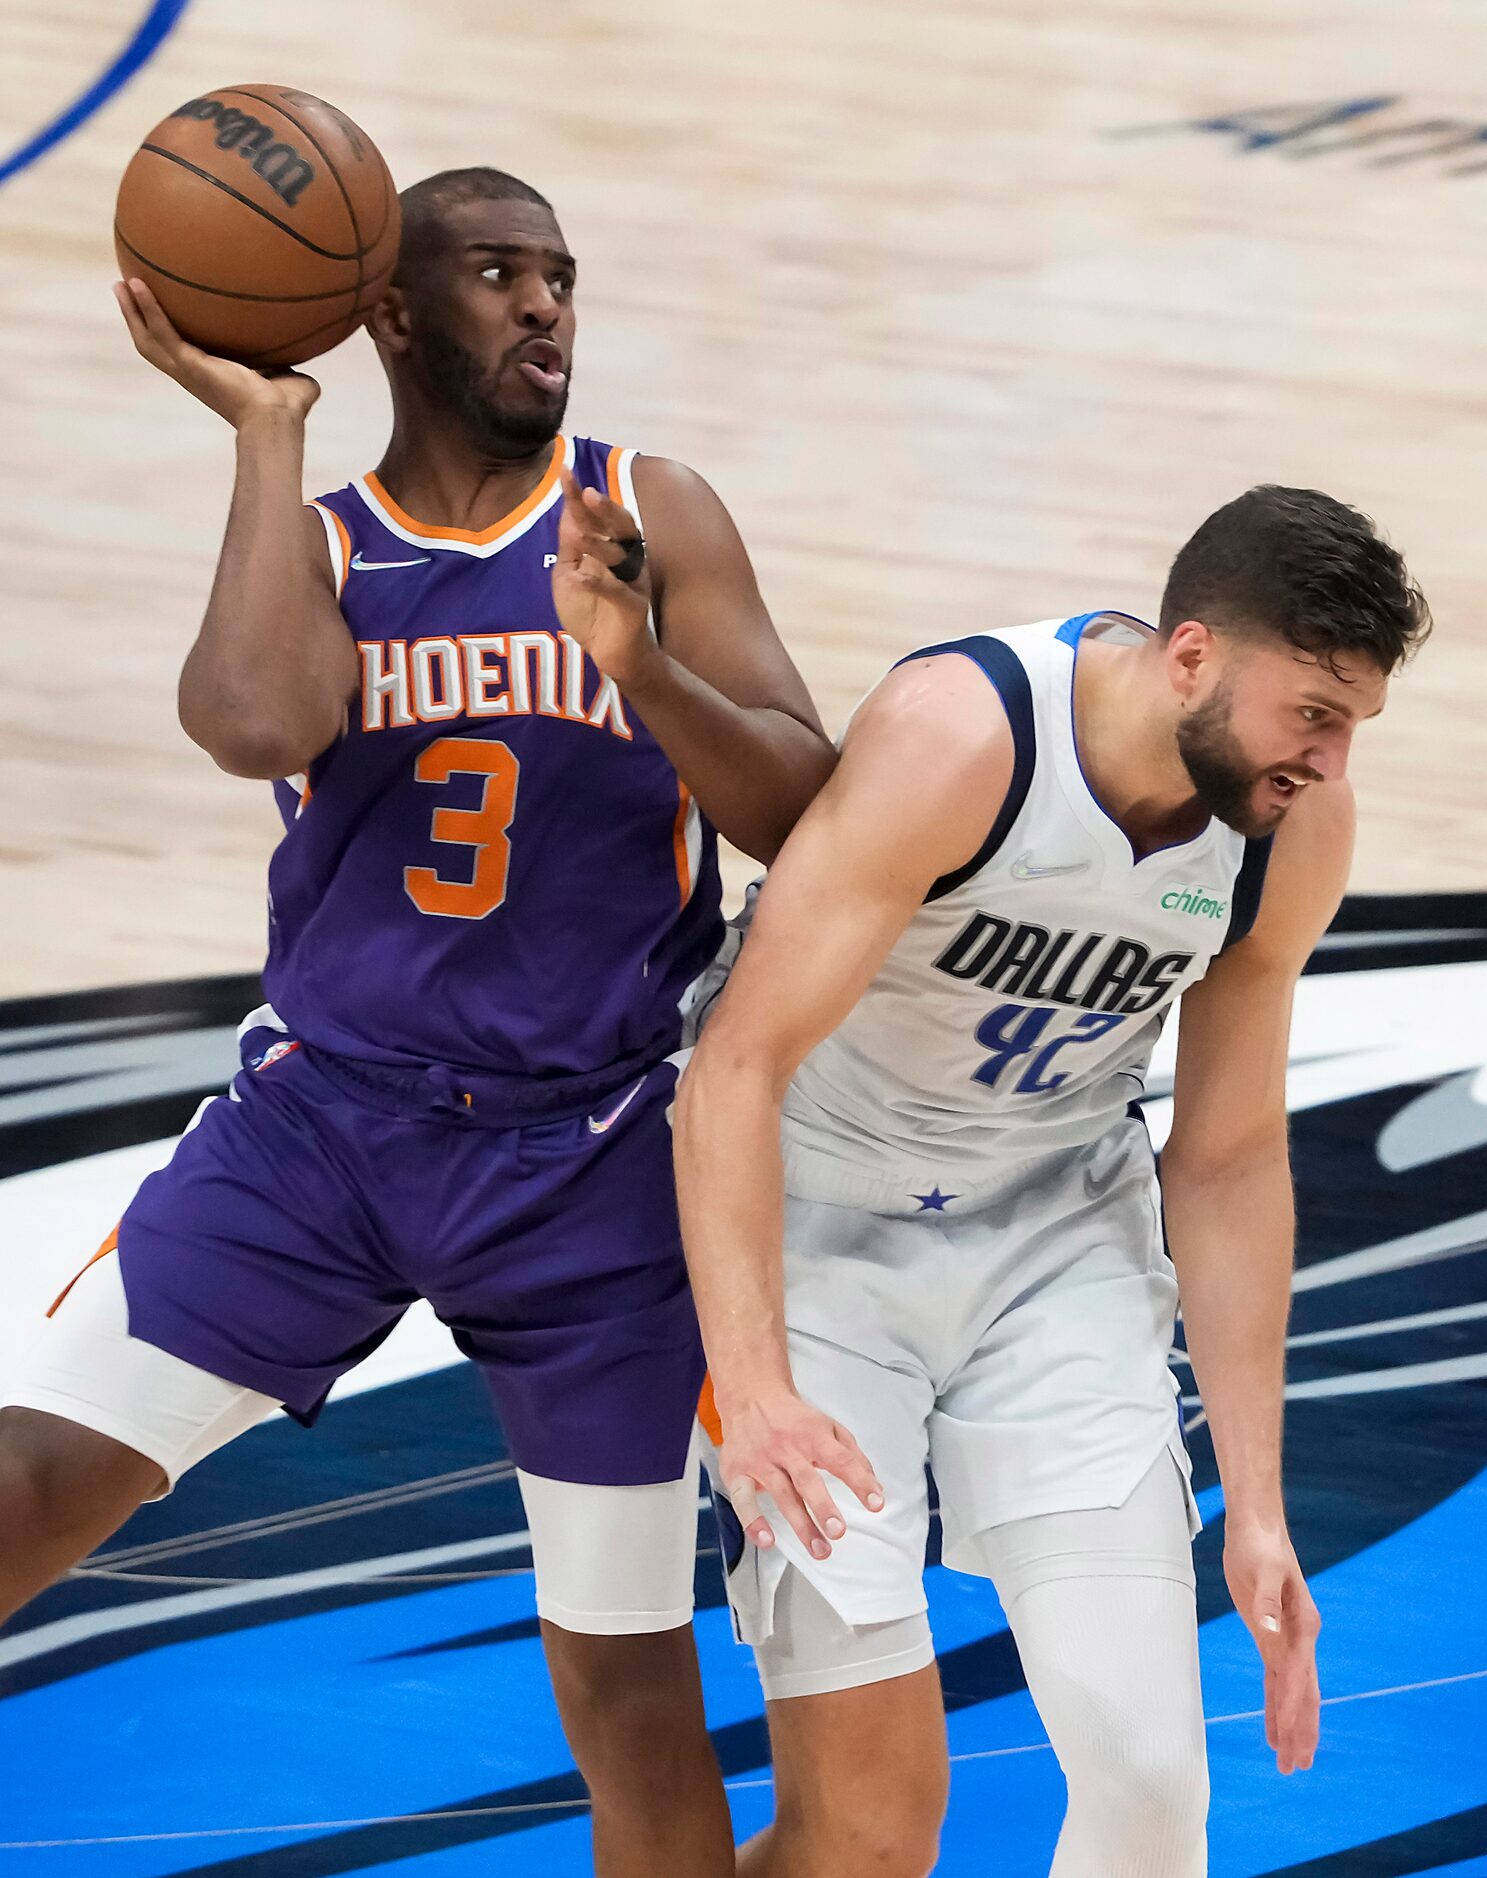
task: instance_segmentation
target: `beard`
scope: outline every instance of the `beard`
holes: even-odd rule
[[[460,342],[444,325],[421,308],[412,348],[415,366],[431,399],[458,424],[480,456],[498,461],[531,454],[553,440],[561,429],[571,385],[571,371],[561,393],[546,399],[536,387],[516,398],[502,397],[501,385],[508,363],[503,358],[492,368]]]
[[[1284,804],[1264,813],[1254,803],[1255,788],[1269,773],[1268,766],[1257,766],[1247,759],[1232,726],[1232,699],[1227,686],[1219,686],[1205,703],[1179,719],[1177,727],[1178,750],[1200,802],[1210,815],[1250,840],[1273,832],[1286,813]]]

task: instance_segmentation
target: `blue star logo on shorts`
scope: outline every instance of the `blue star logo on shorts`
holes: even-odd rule
[[[921,1211],[943,1211],[948,1203],[960,1196],[942,1193],[937,1185],[930,1194],[914,1194],[909,1196],[918,1201]]]

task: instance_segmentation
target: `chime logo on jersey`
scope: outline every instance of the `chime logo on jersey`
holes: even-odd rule
[[[1196,955],[1191,951],[1152,952],[1150,947],[1127,937],[1042,926],[976,912],[933,964],[949,976],[1019,999],[1131,1016],[1150,1011],[1174,990]]]
[[[1163,894],[1160,901],[1163,910],[1218,920],[1228,917],[1229,900],[1216,897],[1206,888],[1178,886]]]

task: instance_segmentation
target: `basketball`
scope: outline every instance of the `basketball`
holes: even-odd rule
[[[353,332],[383,292],[395,265],[401,229],[397,190],[380,153],[365,133],[334,107],[303,91],[263,83],[222,87],[185,103],[151,131],[129,163],[119,188],[114,232],[118,261],[124,277],[144,280],[182,336],[205,349],[257,367],[298,365],[328,351]]]

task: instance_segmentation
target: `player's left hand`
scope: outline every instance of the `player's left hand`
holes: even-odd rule
[[[1321,1627],[1320,1615],[1308,1589],[1283,1520],[1230,1518],[1226,1520],[1224,1567],[1230,1593],[1261,1654],[1264,1665],[1266,1738],[1282,1774],[1311,1768],[1319,1738],[1320,1700],[1315,1643]]]
[[[627,692],[639,687],[648,668],[662,656],[650,629],[651,583],[646,565],[632,582],[617,578],[611,570],[625,564],[642,531],[630,512],[595,489],[581,487],[567,468],[560,473],[565,500],[559,526],[557,559],[552,571],[554,602],[562,627],[583,647],[600,671]]]

